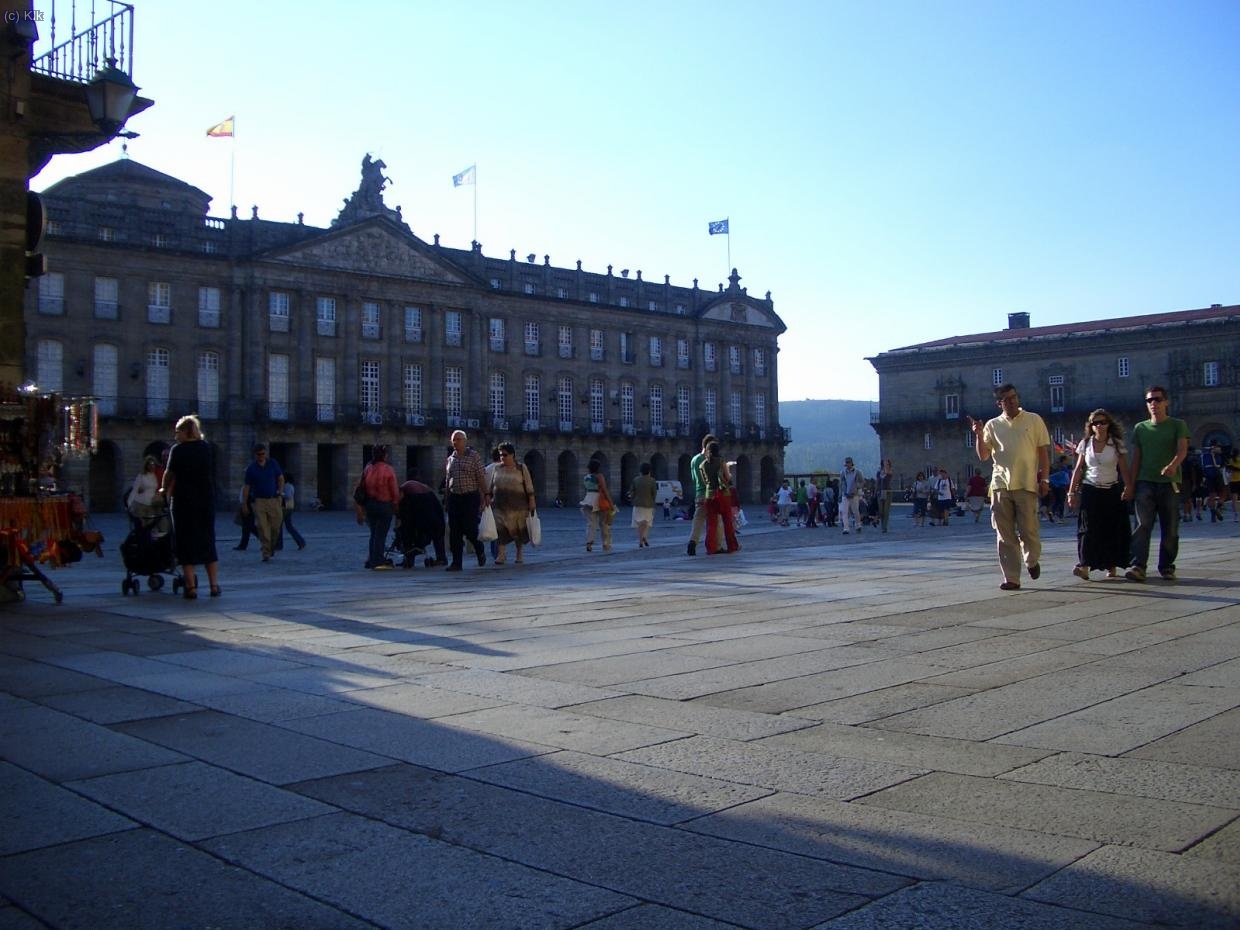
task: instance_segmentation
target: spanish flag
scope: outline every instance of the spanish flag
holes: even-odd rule
[[[205,132],[208,137],[234,137],[234,126],[235,116],[230,116],[225,120],[213,126]]]

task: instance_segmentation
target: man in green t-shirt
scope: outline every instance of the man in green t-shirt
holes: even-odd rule
[[[706,489],[704,480],[700,473],[700,466],[706,457],[706,449],[711,442],[716,442],[717,438],[712,434],[708,434],[703,437],[701,451],[690,460],[690,473],[694,486],[695,507],[690,539],[687,544],[687,553],[690,557],[695,555],[698,542],[701,538],[707,522],[707,517],[705,505],[706,497]]]
[[[1135,478],[1135,486],[1125,487],[1123,500],[1133,500],[1137,524],[1131,538],[1131,565],[1124,577],[1140,582],[1145,581],[1153,523],[1157,517],[1160,531],[1158,570],[1163,579],[1174,582],[1176,575],[1175,563],[1178,553],[1179,493],[1182,478],[1180,467],[1187,453],[1189,432],[1186,422],[1168,415],[1169,398],[1165,387],[1154,385],[1146,389],[1145,399],[1151,419],[1135,424],[1131,438],[1132,458],[1131,471]]]

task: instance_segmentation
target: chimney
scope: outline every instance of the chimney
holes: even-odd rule
[[[1028,312],[1014,312],[1008,314],[1008,330],[1023,329],[1028,329],[1030,326],[1030,316]]]

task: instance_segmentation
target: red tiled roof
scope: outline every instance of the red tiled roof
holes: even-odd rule
[[[892,349],[881,354],[889,354],[997,342],[1054,337],[1110,331],[1122,331],[1162,326],[1170,326],[1240,317],[1240,305],[1216,306],[1209,308],[1097,320],[1037,327],[1021,328],[958,336]]]

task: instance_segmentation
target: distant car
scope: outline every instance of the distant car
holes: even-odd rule
[[[664,506],[668,504],[672,506],[680,506],[684,498],[681,482],[677,481],[657,481],[656,506]]]

